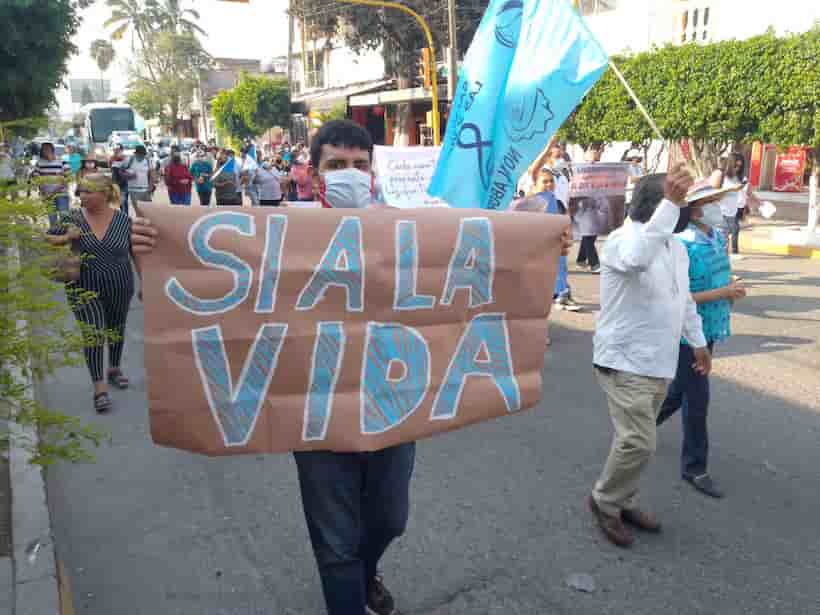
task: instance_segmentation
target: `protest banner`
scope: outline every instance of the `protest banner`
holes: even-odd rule
[[[381,198],[388,206],[399,208],[446,206],[442,201],[428,195],[427,191],[440,151],[440,147],[396,147],[374,146],[373,161]]]
[[[157,444],[215,455],[302,450],[366,451],[379,449],[532,407],[540,398],[546,324],[566,217],[537,214],[453,210],[448,208],[350,210],[308,209],[176,208],[141,203],[141,214],[153,220],[160,238],[154,251],[141,259],[145,308],[145,352],[152,438]]]
[[[577,239],[585,235],[606,235],[622,225],[625,218],[627,181],[630,176],[632,166],[628,163],[573,163],[569,194],[570,194],[569,211],[572,218],[573,236]]]
[[[428,192],[455,207],[495,209],[506,209],[514,198],[518,179],[547,144],[549,139],[607,68],[608,56],[568,0],[491,0],[463,62],[440,156]]]

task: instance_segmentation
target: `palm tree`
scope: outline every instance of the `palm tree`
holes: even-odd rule
[[[111,40],[121,40],[129,29],[131,30],[131,47],[134,51],[134,35],[139,40],[140,45],[144,47],[146,36],[153,27],[157,14],[157,7],[156,0],[145,0],[143,4],[142,0],[107,0],[107,4],[111,11],[111,15],[104,23],[105,27],[116,26],[111,35]]]
[[[200,19],[200,15],[198,11],[188,8],[182,8],[182,4],[181,0],[160,0],[156,6],[156,20],[161,28],[167,30],[177,33],[186,33],[199,34],[206,37],[206,32],[198,25],[194,22]]]
[[[105,71],[109,68],[115,57],[115,51],[111,42],[103,39],[96,39],[91,43],[89,51],[90,55],[95,61],[100,71],[101,86],[100,93],[101,100],[105,98],[105,93],[103,76]]]

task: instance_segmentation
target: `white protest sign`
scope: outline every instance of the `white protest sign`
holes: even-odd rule
[[[444,202],[428,195],[427,190],[440,153],[440,147],[400,147],[374,146],[374,164],[378,186],[381,191],[381,197],[387,205],[397,208],[410,208],[436,206],[446,206]]]

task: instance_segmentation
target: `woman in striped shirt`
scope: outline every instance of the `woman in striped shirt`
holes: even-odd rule
[[[120,368],[124,341],[126,320],[131,299],[134,293],[134,281],[131,263],[131,218],[116,208],[119,203],[118,191],[109,174],[97,173],[81,178],[77,191],[83,208],[73,210],[49,231],[48,240],[52,245],[72,244],[82,256],[80,281],[67,283],[67,292],[72,309],[79,322],[93,329],[95,343],[85,347],[85,357],[94,385],[94,407],[97,412],[106,412],[112,407],[107,388],[108,383],[120,389],[127,389],[130,384]],[[109,351],[109,367],[107,371],[107,383],[104,377],[104,348],[107,340]],[[78,292],[89,291],[95,295],[89,300],[78,298]]]
[[[67,185],[71,175],[71,169],[68,162],[56,158],[54,145],[50,142],[43,142],[40,147],[40,155],[31,176],[39,186],[41,196],[49,202],[51,212],[49,216],[50,224],[52,228],[56,223],[59,215],[68,211],[69,207],[69,199],[67,189]]]

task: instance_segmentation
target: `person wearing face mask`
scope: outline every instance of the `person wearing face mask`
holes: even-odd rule
[[[726,340],[730,335],[730,317],[732,303],[746,296],[746,290],[732,278],[726,239],[719,228],[723,221],[720,200],[726,192],[706,185],[691,191],[687,198],[690,207],[682,211],[681,221],[689,223],[677,236],[686,248],[689,259],[690,290],[703,324],[703,331],[711,354],[715,344]],[[685,339],[681,341],[676,374],[656,422],[659,426],[680,409],[683,428],[683,440],[681,462],[681,477],[697,490],[712,497],[720,498],[723,494],[708,472],[707,461],[709,445],[707,423],[709,400],[709,384],[708,375],[700,373],[693,368],[695,361],[692,349]]]
[[[110,175],[102,173],[85,174],[79,181],[77,190],[82,208],[70,210],[48,233],[47,240],[52,245],[72,244],[82,257],[79,281],[66,283],[67,294],[73,312],[78,321],[93,328],[95,332],[113,331],[117,336],[108,341],[109,368],[104,371],[105,339],[97,335],[94,343],[84,348],[85,357],[94,387],[93,408],[100,413],[110,410],[112,405],[108,392],[108,384],[120,389],[127,389],[130,383],[120,367],[125,338],[125,327],[130,303],[134,293],[134,281],[131,263],[131,218],[119,209],[119,193]],[[75,300],[79,293],[93,293],[92,297]]]
[[[555,176],[548,167],[544,167],[538,177],[535,184],[532,188],[529,196],[515,201],[510,206],[510,210],[565,215],[566,209],[562,202],[555,197]],[[555,309],[564,309],[570,311],[580,311],[580,307],[572,299],[569,285],[566,255],[571,244],[565,243],[564,249],[559,257],[558,269],[554,287],[553,299]],[[548,328],[546,336],[546,345],[551,347],[551,341]]]
[[[179,153],[172,154],[171,162],[167,167],[165,173],[165,182],[167,187],[170,203],[173,205],[191,205],[191,195],[193,182],[193,178],[188,168],[183,162]]]
[[[629,547],[634,539],[627,525],[655,534],[662,528],[655,516],[639,508],[639,486],[641,475],[654,454],[656,446],[656,419],[666,396],[669,382],[676,374],[681,337],[692,347],[692,369],[704,377],[711,370],[711,359],[699,314],[689,289],[689,260],[686,247],[672,234],[683,229],[681,213],[688,205],[686,198],[693,181],[684,165],[679,165],[668,174],[647,175],[637,182],[629,210],[630,222],[609,235],[602,252],[600,294],[601,310],[595,327],[593,363],[597,378],[608,399],[609,412],[615,429],[611,449],[603,470],[586,502],[604,536],[617,546]]]
[[[212,183],[214,189],[217,206],[242,206],[242,197],[239,165],[235,159],[233,150],[224,150],[220,155],[217,161],[217,170],[213,176]]]
[[[210,206],[212,187],[211,178],[213,174],[213,164],[208,158],[204,150],[198,150],[195,155],[195,158],[189,170],[191,175],[194,179],[195,185],[199,200],[201,206]]]
[[[415,443],[406,443],[372,452],[358,453],[340,453],[329,451],[294,452],[307,527],[319,570],[328,615],[399,615],[394,600],[378,573],[379,561],[389,545],[405,532],[409,511],[409,487],[415,460]],[[339,120],[325,123],[318,131],[311,144],[311,166],[319,183],[323,201],[327,207],[356,208],[368,206],[371,200],[371,170],[373,143],[366,130],[351,121]],[[156,229],[145,218],[134,221],[132,240],[143,254],[150,252],[158,239]],[[220,190],[216,176],[213,183]]]
[[[282,200],[281,179],[281,174],[272,166],[270,160],[265,160],[255,174],[254,183],[259,199],[259,205],[264,206],[279,206]]]
[[[151,164],[147,157],[147,152],[144,145],[138,145],[135,149],[135,153],[122,168],[122,172],[128,181],[128,191],[132,206],[136,206],[138,202],[151,202],[155,183],[155,178],[153,169]]]
[[[38,184],[41,196],[45,200],[49,202],[50,206],[49,220],[52,227],[57,221],[58,217],[69,211],[69,198],[67,190],[68,182],[71,176],[71,168],[67,162],[56,158],[54,145],[50,142],[43,142],[40,147],[40,155],[31,176],[33,181]]]

